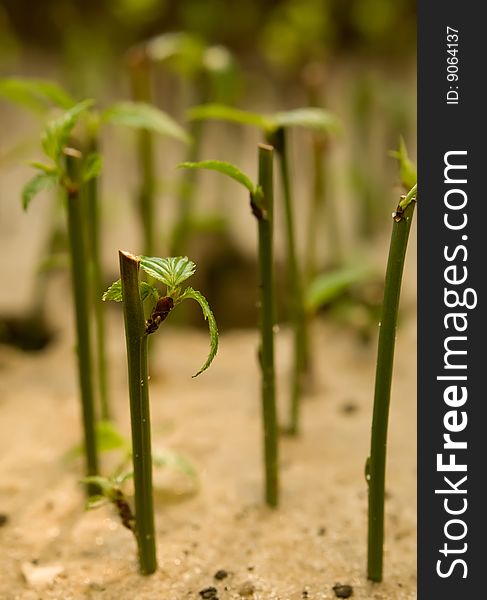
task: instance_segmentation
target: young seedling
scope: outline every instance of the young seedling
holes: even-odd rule
[[[409,234],[417,196],[417,185],[414,185],[406,196],[402,198],[393,216],[393,227],[385,279],[385,284],[380,327],[375,382],[375,389],[370,454],[366,464],[366,478],[368,482],[368,556],[367,573],[370,580],[378,582],[382,580],[383,572],[384,506],[387,435],[397,320],[403,270]]]
[[[109,399],[107,365],[105,342],[105,314],[99,299],[104,290],[101,257],[100,224],[101,226],[99,190],[100,186],[101,157],[98,151],[101,128],[110,124],[145,130],[187,142],[188,138],[183,129],[162,111],[142,103],[118,102],[101,111],[95,110],[94,106],[84,112],[86,126],[86,141],[82,144],[87,150],[84,178],[80,191],[83,198],[84,209],[82,213],[88,242],[85,251],[85,259],[88,263],[91,297],[91,306],[94,315],[96,336],[96,360],[101,419],[110,419],[112,415]],[[66,91],[54,82],[34,79],[0,79],[0,96],[43,115],[54,107],[61,109],[71,108],[76,104]],[[39,178],[39,185],[47,184],[49,178]],[[44,288],[40,275],[39,287]]]
[[[130,440],[126,439],[116,428],[112,422],[104,421],[98,421],[96,429],[96,436],[98,451],[102,453],[118,454],[117,465],[111,477],[93,476],[83,478],[80,483],[96,485],[99,491],[97,495],[87,499],[86,508],[91,510],[98,508],[108,503],[113,505],[123,526],[130,530],[137,539],[134,514],[129,500],[123,490],[124,483],[134,477],[130,466],[133,460],[133,454]],[[169,468],[180,473],[191,480],[193,484],[197,483],[197,473],[189,461],[182,455],[169,449],[155,451],[152,456],[153,468]],[[83,448],[77,447],[70,451],[69,456],[77,456]],[[197,489],[197,485],[193,485],[193,489]]]
[[[258,127],[262,131],[267,142],[274,147],[279,157],[280,172],[284,197],[287,249],[287,265],[290,290],[294,343],[294,357],[291,384],[291,394],[289,423],[287,429],[289,433],[295,435],[299,432],[300,406],[304,377],[309,363],[309,353],[304,300],[302,274],[298,261],[294,220],[294,208],[287,142],[287,130],[296,126],[322,132],[337,132],[339,123],[330,113],[318,108],[304,108],[267,115],[254,113],[216,104],[209,104],[193,108],[188,113],[189,120],[220,120]]]
[[[25,185],[22,195],[23,207],[27,209],[33,197],[42,190],[58,186],[63,190],[66,201],[72,281],[75,308],[77,343],[78,369],[81,397],[84,432],[84,443],[87,475],[96,475],[98,471],[98,462],[95,438],[91,348],[88,300],[87,296],[88,280],[86,254],[86,242],[83,227],[83,213],[81,193],[82,184],[98,174],[97,168],[101,168],[101,163],[93,159],[93,155],[84,158],[79,150],[67,146],[72,131],[80,118],[93,104],[90,99],[76,105],[61,116],[47,125],[42,137],[42,148],[50,163],[32,163],[40,172]],[[90,484],[86,489],[91,495],[96,489]]]
[[[121,279],[112,284],[102,298],[106,300],[123,301],[127,354],[132,436],[134,483],[135,491],[135,529],[139,551],[139,562],[141,574],[151,575],[157,568],[154,528],[152,477],[152,458],[148,374],[148,337],[156,331],[174,308],[186,299],[192,299],[200,304],[204,317],[208,320],[211,340],[209,356],[204,364],[194,376],[195,377],[208,368],[217,352],[218,342],[218,332],[215,319],[207,302],[203,295],[190,287],[182,289],[182,284],[194,274],[196,265],[186,257],[159,258],[142,256],[138,257],[126,252],[119,251]],[[166,286],[166,293],[162,296],[156,287],[139,279],[140,268],[154,280],[161,282]],[[143,302],[151,298],[153,305],[149,318],[145,321]]]
[[[261,391],[264,437],[265,491],[265,502],[271,507],[277,507],[279,500],[278,448],[278,430],[276,404],[274,354],[274,330],[275,318],[273,258],[273,148],[267,145],[259,145],[259,167],[258,184],[254,185],[250,178],[232,164],[219,161],[204,161],[196,163],[182,163],[180,167],[192,169],[207,169],[221,172],[240,183],[249,191],[251,211],[257,221],[259,240],[260,300],[260,319],[261,341],[259,352],[259,359],[261,370]]]
[[[50,204],[47,229],[42,257],[34,273],[34,290],[29,309],[23,312],[22,316],[5,316],[0,322],[0,338],[2,342],[14,344],[25,350],[39,350],[45,347],[52,338],[53,333],[46,314],[46,300],[48,279],[53,267],[58,264],[58,251],[60,238],[59,213],[59,206],[57,202]],[[50,81],[41,79],[5,78],[0,80],[0,98],[28,110],[43,121],[48,113],[55,107],[63,109],[71,108],[76,103],[62,88]],[[7,161],[16,163],[24,157],[34,144],[34,135],[31,131],[26,138],[0,153],[0,169]]]
[[[100,214],[99,183],[99,177],[92,177],[86,185],[87,217],[87,228],[91,252],[92,298],[95,319],[97,351],[96,355],[97,361],[100,395],[101,417],[106,420],[112,417],[109,400],[107,366],[105,343],[105,313],[99,299],[103,292],[104,286],[101,258]],[[91,111],[88,126],[88,146],[93,156],[98,156],[97,150],[99,145],[100,131],[103,126],[114,125],[126,127],[153,134],[157,134],[173,138],[186,143],[189,139],[183,129],[167,115],[161,111],[144,103],[130,102],[118,102],[99,112]],[[151,218],[150,228],[153,228],[154,214]]]

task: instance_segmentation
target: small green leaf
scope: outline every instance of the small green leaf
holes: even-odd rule
[[[251,179],[244,173],[232,164],[224,161],[208,160],[207,161],[195,162],[184,162],[179,164],[177,168],[214,170],[225,174],[241,184],[252,194],[254,194],[256,189]]]
[[[366,278],[370,273],[370,269],[363,266],[358,266],[354,267],[347,267],[327,273],[318,275],[311,283],[306,293],[305,304],[308,311],[312,312],[323,306],[332,302],[338,297],[342,295],[350,286]]]
[[[101,156],[98,152],[94,152],[89,154],[84,162],[83,167],[82,178],[84,182],[87,182],[94,178],[98,177],[101,172],[103,165],[103,161]]]
[[[75,104],[75,100],[64,90],[57,84],[48,80],[24,78],[5,78],[0,81],[0,96],[14,103],[25,107],[36,112],[44,112],[49,109],[53,105],[63,109],[69,109]]]
[[[121,279],[119,279],[110,285],[110,286],[104,293],[102,297],[102,301],[110,301],[121,302],[123,301],[122,290]]]
[[[332,114],[325,110],[318,108],[300,108],[289,111],[276,113],[272,118],[274,123],[277,128],[298,127],[302,127],[321,132],[333,132],[335,133],[339,131],[339,122]]]
[[[103,452],[121,449],[130,449],[130,442],[119,432],[111,421],[98,421],[96,424],[96,439],[97,447],[100,452]]]
[[[178,300],[178,303],[187,299],[192,299],[199,303],[202,310],[205,320],[208,320],[210,336],[210,352],[205,363],[193,377],[196,377],[206,370],[210,365],[216,355],[218,347],[218,330],[216,321],[214,316],[205,297],[199,292],[188,286]]]
[[[110,301],[121,302],[123,301],[121,280],[119,279],[113,283],[103,295],[102,298],[103,301]],[[150,296],[153,296],[155,300],[158,300],[159,294],[156,288],[148,283],[143,281],[139,282],[139,290],[142,302],[143,301]]]
[[[416,168],[410,159],[407,150],[403,137],[401,135],[399,143],[399,149],[396,151],[391,151],[390,155],[398,160],[400,169],[400,177],[401,183],[406,190],[410,190],[417,182],[417,175]]]
[[[181,126],[168,115],[164,112],[148,104],[140,102],[119,102],[105,110],[102,116],[102,120],[110,123],[134,128],[151,130],[164,136],[170,137],[185,143],[189,143],[189,136]]]
[[[188,111],[187,116],[189,120],[219,120],[241,124],[254,126],[264,130],[273,129],[273,124],[272,119],[264,115],[218,104],[207,104],[194,107]]]
[[[24,187],[22,191],[22,206],[24,210],[27,210],[32,199],[41,191],[50,189],[58,183],[58,173],[50,173],[42,172],[35,175]]]
[[[88,510],[93,510],[99,508],[104,505],[109,501],[108,498],[107,498],[102,495],[95,495],[87,498],[86,502],[85,507]]]
[[[59,172],[57,167],[54,165],[50,165],[36,161],[30,161],[28,164],[33,167],[47,174],[56,174]]]
[[[186,257],[174,257],[164,258],[140,256],[140,266],[147,274],[161,282],[167,286],[169,292],[177,288],[186,280],[193,275],[196,269],[196,264]]]
[[[62,151],[68,142],[70,134],[77,123],[81,115],[94,105],[94,101],[89,99],[77,104],[56,119],[48,123],[42,135],[42,147],[46,155],[57,163],[61,160]]]
[[[279,112],[272,115],[266,115],[242,110],[219,104],[208,104],[195,107],[188,111],[188,120],[219,120],[257,127],[262,130],[268,132],[283,127],[292,127],[297,126],[323,132],[339,132],[339,122],[331,113],[319,108],[302,108],[284,112]]]
[[[417,184],[415,184],[404,198],[400,201],[399,206],[402,210],[405,210],[410,203],[417,200]]]

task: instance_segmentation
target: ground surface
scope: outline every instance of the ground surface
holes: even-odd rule
[[[355,337],[332,324],[320,324],[314,335],[318,380],[315,394],[304,401],[303,436],[298,439],[282,438],[282,501],[280,509],[271,512],[262,505],[261,439],[257,367],[255,359],[256,333],[229,333],[221,337],[220,351],[213,368],[195,381],[189,377],[205,358],[208,340],[203,334],[166,330],[155,347],[151,386],[154,445],[183,453],[198,470],[199,491],[191,497],[192,481],[167,469],[157,473],[156,511],[159,571],[149,579],[138,575],[133,535],[119,524],[110,506],[85,513],[80,485],[81,463],[66,458],[66,454],[79,440],[79,418],[71,340],[63,339],[43,353],[28,356],[0,347],[0,509],[9,519],[0,529],[0,600],[167,600],[200,599],[199,592],[214,585],[221,600],[246,597],[261,600],[333,599],[335,583],[352,585],[354,599],[409,600],[416,597],[415,574],[415,372],[406,357],[415,354],[415,316],[406,309],[398,344],[390,436],[386,533],[385,580],[382,585],[370,584],[364,576],[366,548],[366,486],[363,467],[368,450],[375,348],[360,348]],[[129,432],[123,335],[118,314],[111,319],[112,388],[120,429]],[[23,574],[34,560],[34,567],[59,566],[60,574],[42,587],[27,582]],[[286,331],[279,333],[279,389],[283,397],[286,389],[289,342]],[[222,569],[229,575],[217,582],[213,574]]]

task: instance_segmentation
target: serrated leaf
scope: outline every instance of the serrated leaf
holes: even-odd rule
[[[179,164],[177,168],[194,169],[200,169],[217,171],[222,173],[233,179],[243,185],[252,194],[254,194],[256,189],[251,179],[244,173],[232,164],[224,161],[210,160],[205,161],[195,162],[184,162]]]
[[[142,302],[151,295],[156,302],[159,298],[159,293],[157,289],[152,285],[144,281],[139,281],[139,289]]]
[[[98,177],[101,172],[103,165],[103,161],[101,156],[98,152],[94,152],[89,154],[83,164],[82,177],[83,181],[87,182],[94,178]]]
[[[311,283],[306,293],[305,301],[306,309],[312,312],[325,305],[330,303],[345,292],[350,286],[366,278],[370,273],[370,269],[366,267],[361,266],[357,267],[348,267],[318,275]]]
[[[102,115],[102,120],[109,123],[140,129],[147,129],[168,137],[181,141],[185,143],[189,143],[189,136],[181,126],[168,115],[164,112],[148,104],[141,102],[127,102],[117,103],[105,110]]]
[[[77,104],[56,119],[48,123],[42,135],[41,142],[44,153],[58,164],[61,158],[62,152],[68,141],[71,133],[76,124],[83,113],[93,106],[94,100],[87,99]]]
[[[122,302],[123,300],[121,280],[119,279],[113,283],[103,295],[102,298],[103,301],[109,301]],[[159,297],[159,294],[156,288],[148,283],[143,281],[139,282],[139,290],[142,302],[143,301],[150,296],[153,296],[156,301]]]
[[[273,127],[272,119],[264,115],[227,106],[218,104],[207,104],[194,107],[187,112],[187,116],[189,120],[220,120],[239,124],[255,126],[263,130],[266,130]]]
[[[75,104],[75,100],[64,90],[57,84],[51,81],[41,79],[19,78],[6,78],[0,80],[0,96],[14,103],[22,106],[36,112],[44,112],[52,106],[56,106],[63,109],[69,109]]]
[[[296,109],[284,112],[279,112],[272,116],[272,120],[277,128],[284,127],[302,127],[316,131],[323,132],[333,132],[335,133],[339,131],[339,121],[332,114],[325,110],[318,108],[309,107]]]
[[[102,297],[102,301],[110,301],[121,302],[123,301],[122,288],[121,280],[119,279],[110,285],[110,286],[104,293]]]
[[[164,258],[140,256],[140,267],[150,276],[165,284],[170,292],[179,287],[183,282],[193,275],[196,269],[196,264],[187,258],[189,257],[172,257]]]
[[[42,191],[50,189],[58,183],[58,173],[50,173],[42,172],[37,174],[32,178],[29,181],[24,187],[22,191],[22,206],[24,210],[27,210],[30,203],[35,196]]]
[[[197,473],[195,469],[185,456],[171,450],[157,451],[158,450],[152,452],[152,462],[155,467],[168,467],[173,468],[194,479],[197,477]]]
[[[199,292],[188,286],[180,297],[178,303],[189,298],[195,300],[201,307],[205,320],[208,320],[210,336],[210,351],[207,360],[197,373],[192,376],[196,377],[205,371],[209,367],[215,356],[218,349],[218,330],[216,321],[214,316],[205,297]]]
[[[406,190],[410,190],[417,182],[417,174],[415,165],[413,164],[408,155],[407,149],[403,138],[401,135],[399,143],[399,149],[396,151],[391,151],[389,155],[399,160],[400,176],[401,183]]]

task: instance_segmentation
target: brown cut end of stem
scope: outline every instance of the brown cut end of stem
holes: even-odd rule
[[[129,260],[136,261],[134,262],[140,263],[140,258],[137,256],[129,252],[121,250],[119,250],[119,255],[123,256]]]
[[[65,147],[63,150],[64,155],[74,158],[79,159],[81,159],[83,155],[81,151],[72,147]]]
[[[258,148],[266,151],[273,151],[274,149],[274,147],[272,145],[263,143],[259,143],[258,146]]]

